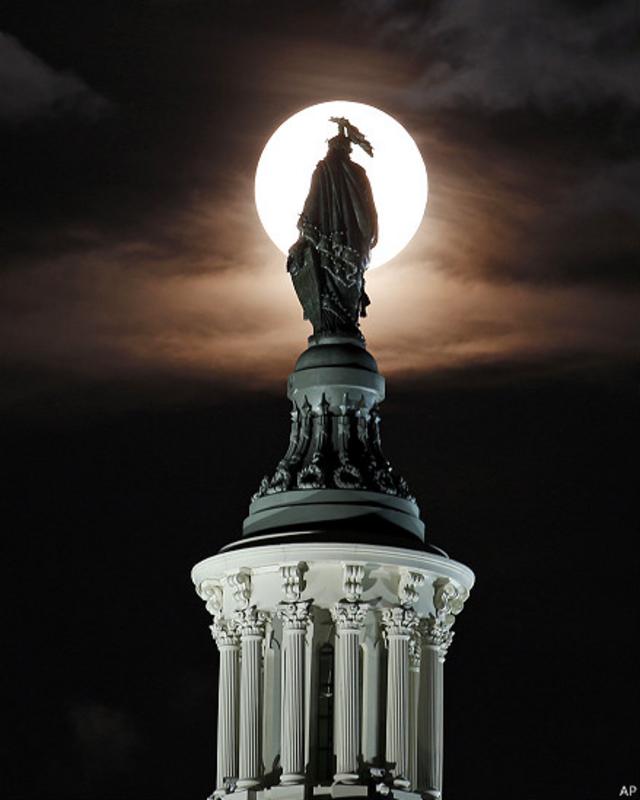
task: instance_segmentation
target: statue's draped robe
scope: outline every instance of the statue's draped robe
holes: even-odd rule
[[[290,250],[287,265],[306,318],[311,321],[315,334],[340,334],[361,337],[358,322],[369,302],[364,287],[364,273],[369,261],[371,248],[376,244],[378,232],[377,215],[369,182],[365,170],[350,160],[347,150],[339,146],[330,146],[327,156],[318,163],[312,177],[310,190],[298,223],[300,237]]]

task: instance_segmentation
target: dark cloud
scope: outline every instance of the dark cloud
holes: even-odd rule
[[[139,737],[132,719],[126,712],[95,702],[90,702],[72,706],[69,710],[69,716],[76,745],[91,763],[104,762],[111,768],[123,768],[139,746]]]
[[[307,333],[284,269],[284,261],[261,229],[253,203],[253,171],[263,145],[279,122],[303,106],[338,96],[375,104],[397,117],[417,139],[429,168],[430,198],[424,225],[408,249],[392,264],[369,276],[373,306],[365,328],[387,371],[406,374],[488,362],[629,357],[630,344],[639,337],[634,302],[640,283],[637,259],[640,218],[637,144],[640,118],[633,74],[638,56],[631,48],[633,5],[526,2],[513,8],[504,4],[388,2],[329,3],[308,8],[292,2],[269,4],[155,3],[141,16],[116,0],[94,6],[76,3],[63,26],[53,5],[28,18],[21,7],[12,15],[12,36],[66,75],[81,75],[119,110],[89,123],[81,114],[42,114],[0,131],[8,191],[0,195],[2,226],[2,352],[16,375],[30,364],[88,377],[161,373],[202,375],[214,368],[218,375],[265,384],[285,372]]]
[[[640,15],[636,0],[624,0],[614,3],[587,3],[574,5],[556,0],[529,0],[519,3],[500,0],[488,4],[479,0],[434,3],[431,12],[425,13],[425,3],[381,0],[360,5],[359,13],[370,14],[380,25],[380,39],[413,50],[426,64],[423,72],[409,90],[414,104],[421,108],[458,108],[463,105],[494,111],[508,110],[535,106],[548,112],[569,107],[581,108],[614,100],[640,107],[640,54],[636,46]]]
[[[0,32],[0,121],[18,122],[35,117],[71,113],[95,119],[110,109],[109,102],[91,89],[82,79],[70,72],[57,71],[27,49],[13,36]]]
[[[74,766],[71,781],[69,772],[60,764],[50,767],[52,778],[66,796],[75,797],[87,797],[92,793],[93,787],[101,786],[106,795],[114,796],[120,789],[120,781],[129,779],[132,770],[136,765],[136,759],[143,751],[142,738],[130,712],[96,701],[69,703],[67,714],[71,735],[68,754],[73,757]],[[66,777],[68,785],[63,785]]]

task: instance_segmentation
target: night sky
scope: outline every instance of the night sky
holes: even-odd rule
[[[480,798],[607,800],[640,780],[638,676],[638,431],[640,307],[640,3],[554,0],[298,2],[195,0],[5,2],[0,7],[0,325],[4,569],[9,590],[3,640],[4,718],[9,735],[0,787],[7,798],[90,800],[204,798],[214,787],[217,658],[207,615],[190,582],[190,566],[239,536],[251,493],[284,452],[289,429],[285,380],[309,335],[280,255],[261,228],[253,202],[253,176],[261,149],[277,125],[308,104],[340,98],[376,105],[401,121],[416,139],[427,165],[431,192],[423,226],[405,251],[366,279],[372,303],[362,329],[388,383],[382,412],[384,449],[418,496],[429,539],[474,569],[478,580],[460,620],[446,666],[445,792],[448,800]]]

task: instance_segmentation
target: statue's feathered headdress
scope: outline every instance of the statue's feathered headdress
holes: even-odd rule
[[[343,117],[331,117],[329,121],[337,123],[341,133],[352,143],[360,146],[369,156],[373,157],[373,148],[371,144],[356,126],[352,125],[349,120]]]

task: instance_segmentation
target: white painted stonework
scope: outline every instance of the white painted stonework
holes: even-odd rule
[[[417,550],[369,544],[293,543],[242,548],[206,559],[195,566],[191,577],[213,620],[211,627],[220,655],[216,797],[234,793],[238,798],[302,798],[309,795],[366,796],[370,790],[400,798],[442,796],[443,667],[456,615],[460,612],[474,582],[473,572],[459,562]]]

